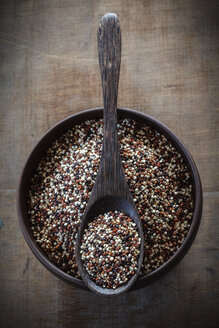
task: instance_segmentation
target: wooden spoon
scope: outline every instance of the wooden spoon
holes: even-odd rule
[[[121,55],[121,34],[119,22],[117,15],[109,13],[101,18],[101,20],[97,35],[98,43],[99,60],[102,83],[102,88],[104,104],[104,129],[102,153],[98,174],[89,200],[82,219],[75,247],[75,255],[80,275],[86,285],[93,291],[99,294],[110,295],[115,295],[127,291],[132,285],[137,278],[142,264],[143,256],[143,248],[144,238],[140,218],[125,178],[121,160],[117,134],[117,99],[119,78]],[[90,222],[99,215],[116,210],[120,212],[124,212],[136,223],[139,236],[141,239],[140,251],[137,270],[127,283],[115,289],[111,289],[103,288],[97,285],[91,280],[82,263],[80,251],[80,248],[84,232]]]

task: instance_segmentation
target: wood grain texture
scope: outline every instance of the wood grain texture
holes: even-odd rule
[[[128,188],[126,183],[121,161],[120,154],[117,131],[117,103],[121,56],[121,33],[119,21],[117,16],[113,14],[107,14],[102,17],[97,34],[99,61],[102,87],[104,110],[104,121],[103,146],[100,167],[98,172],[97,179],[93,190],[92,195],[96,200],[105,196],[112,195],[120,197],[124,196]]]
[[[218,322],[218,214],[218,119],[219,97],[218,87],[219,65],[219,13],[218,2],[213,0],[144,0],[128,1],[122,0],[102,1],[46,0],[31,1],[1,0],[0,5],[0,56],[1,66],[0,85],[1,107],[1,159],[0,175],[1,179],[0,282],[1,308],[0,327],[138,327],[218,327]],[[200,172],[204,194],[204,208],[203,217],[198,235],[191,249],[181,263],[163,279],[143,289],[110,300],[70,287],[50,274],[35,258],[26,245],[18,225],[15,206],[15,191],[25,159],[38,139],[50,127],[64,117],[84,109],[102,105],[101,83],[97,58],[96,31],[100,18],[107,12],[115,12],[119,16],[123,34],[123,47],[118,106],[138,109],[160,120],[176,133],[191,151]]]

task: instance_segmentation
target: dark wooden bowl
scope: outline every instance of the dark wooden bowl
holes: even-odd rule
[[[58,138],[70,129],[75,125],[89,119],[97,119],[103,117],[103,108],[93,108],[73,115],[61,121],[48,131],[41,139],[34,148],[30,154],[23,169],[17,194],[17,209],[20,226],[26,241],[32,251],[41,263],[50,271],[58,277],[67,282],[81,288],[87,288],[81,280],[73,277],[62,271],[49,260],[37,244],[31,230],[27,213],[28,209],[28,193],[32,176],[38,165],[41,159],[54,140]],[[157,120],[147,115],[137,111],[129,109],[119,108],[118,111],[118,118],[128,118],[136,120],[156,128],[157,130],[165,135],[182,155],[191,173],[194,197],[194,213],[190,229],[183,243],[176,253],[165,263],[157,269],[147,275],[139,277],[131,289],[137,289],[150,283],[156,280],[171,270],[184,256],[192,244],[196,235],[200,222],[202,210],[202,189],[199,174],[195,164],[189,152],[177,137],[163,124]]]

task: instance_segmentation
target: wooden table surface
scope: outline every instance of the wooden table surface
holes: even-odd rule
[[[218,116],[216,111],[219,107],[219,1],[171,0],[132,1],[118,0],[109,1],[39,0],[1,0],[0,5],[0,47],[1,143],[1,183],[0,260],[1,264],[0,281],[1,304],[0,309],[0,327],[75,327],[79,328],[118,327],[217,327],[219,323],[218,260],[218,200],[219,196],[218,153]],[[112,299],[100,297],[70,286],[56,278],[39,263],[26,244],[19,228],[16,211],[16,188],[25,159],[36,142],[55,123],[69,115],[88,108],[102,106],[102,100],[96,37],[99,20],[107,12],[116,12],[120,19],[122,31],[122,59],[118,106],[138,109],[162,121],[187,145],[194,158],[200,173],[203,186],[204,204],[202,221],[194,243],[186,256],[175,269],[161,280],[143,289],[131,292]]]

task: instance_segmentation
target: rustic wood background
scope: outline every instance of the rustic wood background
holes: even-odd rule
[[[218,117],[216,111],[219,107],[219,2],[214,0],[146,0],[81,1],[67,0],[1,0],[0,5],[0,47],[1,143],[1,183],[0,260],[1,264],[0,283],[1,304],[0,309],[0,326],[29,328],[64,327],[90,328],[107,327],[180,327],[217,327],[219,323],[218,304],[219,297],[218,286],[218,200],[219,196],[218,153]],[[48,272],[36,259],[27,246],[19,228],[16,211],[16,187],[25,159],[36,142],[51,126],[68,115],[92,107],[102,106],[102,100],[96,37],[99,20],[107,12],[116,12],[120,19],[122,30],[122,59],[118,105],[137,109],[155,117],[163,122],[176,133],[189,148],[197,164],[202,180],[204,196],[204,205],[202,222],[196,239],[188,254],[176,268],[161,280],[143,289],[111,299],[100,297],[67,285]]]

